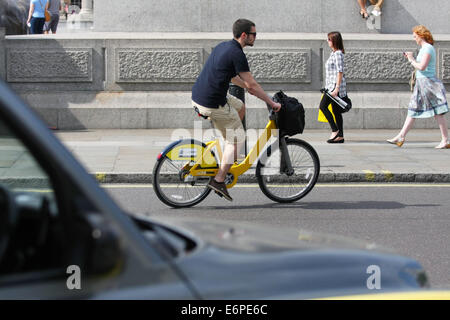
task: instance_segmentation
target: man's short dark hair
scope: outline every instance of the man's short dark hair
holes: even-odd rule
[[[244,33],[248,33],[251,32],[251,28],[255,26],[255,25],[252,21],[245,19],[238,19],[233,25],[233,34],[235,39],[240,38],[241,35],[244,31]]]

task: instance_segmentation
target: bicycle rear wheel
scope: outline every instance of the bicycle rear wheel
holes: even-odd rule
[[[276,142],[266,150],[264,155],[258,162],[256,169],[256,176],[260,187],[263,193],[269,198],[274,201],[283,203],[296,201],[307,195],[312,189],[318,180],[320,169],[320,161],[316,152],[312,146],[303,140],[297,139],[287,139],[286,143],[290,159],[294,173],[285,173],[280,167],[281,152],[278,146],[278,141]]]
[[[153,170],[153,184],[154,190],[159,199],[164,203],[175,208],[189,207],[199,203],[207,197],[211,190],[206,186],[211,178],[210,176],[196,177],[189,175],[189,170],[203,154],[205,164],[207,164],[205,169],[217,168],[217,162],[214,153],[205,154],[206,145],[196,140],[188,139],[173,143],[160,154]]]

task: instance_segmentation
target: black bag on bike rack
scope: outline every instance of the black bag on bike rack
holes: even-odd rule
[[[273,101],[280,103],[282,107],[278,113],[276,113],[276,120],[277,126],[280,132],[280,137],[291,136],[296,134],[303,133],[305,125],[305,113],[303,105],[295,98],[288,96],[281,91],[278,91],[273,97]]]

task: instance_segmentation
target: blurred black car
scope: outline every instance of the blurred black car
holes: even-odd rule
[[[159,221],[125,213],[86,171],[29,107],[1,81],[0,86],[0,299],[298,299],[419,289],[428,285],[424,270],[418,262],[357,241],[295,230],[278,229],[248,224],[233,225],[221,221],[186,219]]]

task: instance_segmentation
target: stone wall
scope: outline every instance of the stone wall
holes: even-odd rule
[[[369,24],[359,16],[359,7],[356,0],[249,0],[245,1],[233,0],[222,1],[200,0],[135,0],[131,1],[115,0],[94,0],[94,31],[109,32],[230,32],[232,23],[239,18],[248,18],[256,23],[258,32],[277,32],[326,33],[333,30],[338,30],[345,33],[356,33],[379,32],[386,34],[410,34],[413,26],[420,24],[428,26],[433,33],[450,33],[450,26],[446,12],[450,12],[450,2],[439,0],[385,0],[383,7],[383,12],[379,20],[380,30],[368,29]]]
[[[232,39],[229,33],[176,33],[166,34],[152,33],[136,34],[93,33],[81,35],[6,36],[0,52],[0,57],[4,61],[2,74],[6,75],[6,80],[18,91],[49,91],[165,91],[190,90],[213,47],[220,42]],[[325,43],[326,34],[263,34],[259,36],[254,47],[246,47],[245,50],[253,75],[267,90],[297,90],[316,91],[321,88],[325,74],[323,67],[331,51]],[[410,35],[343,34],[345,48],[346,78],[351,91],[404,91],[408,89],[407,84],[412,68],[402,54],[403,51],[418,51],[417,46]],[[450,36],[442,35],[435,35],[438,58],[437,65],[438,76],[446,83],[450,83]]]
[[[0,75],[26,100],[38,111],[49,125],[64,129],[103,128],[160,128],[192,126],[192,109],[190,105],[190,90],[212,48],[218,43],[231,38],[229,33],[91,33],[85,34],[34,36],[8,36],[3,41],[0,36]],[[343,34],[346,51],[346,76],[349,94],[355,103],[350,118],[355,118],[348,125],[355,128],[400,127],[410,95],[408,82],[412,69],[402,55],[402,51],[418,49],[410,35]],[[326,44],[326,34],[272,33],[260,33],[254,47],[245,49],[252,71],[256,78],[269,93],[280,89],[299,98],[306,108],[312,127],[320,127],[315,118],[325,75],[323,66],[331,51]],[[448,90],[450,85],[450,36],[435,35],[438,56],[437,69]],[[265,104],[247,94],[247,106],[251,113],[249,127],[263,127],[266,120]],[[376,121],[370,119],[374,114],[378,115]],[[426,126],[435,124],[424,122]]]

